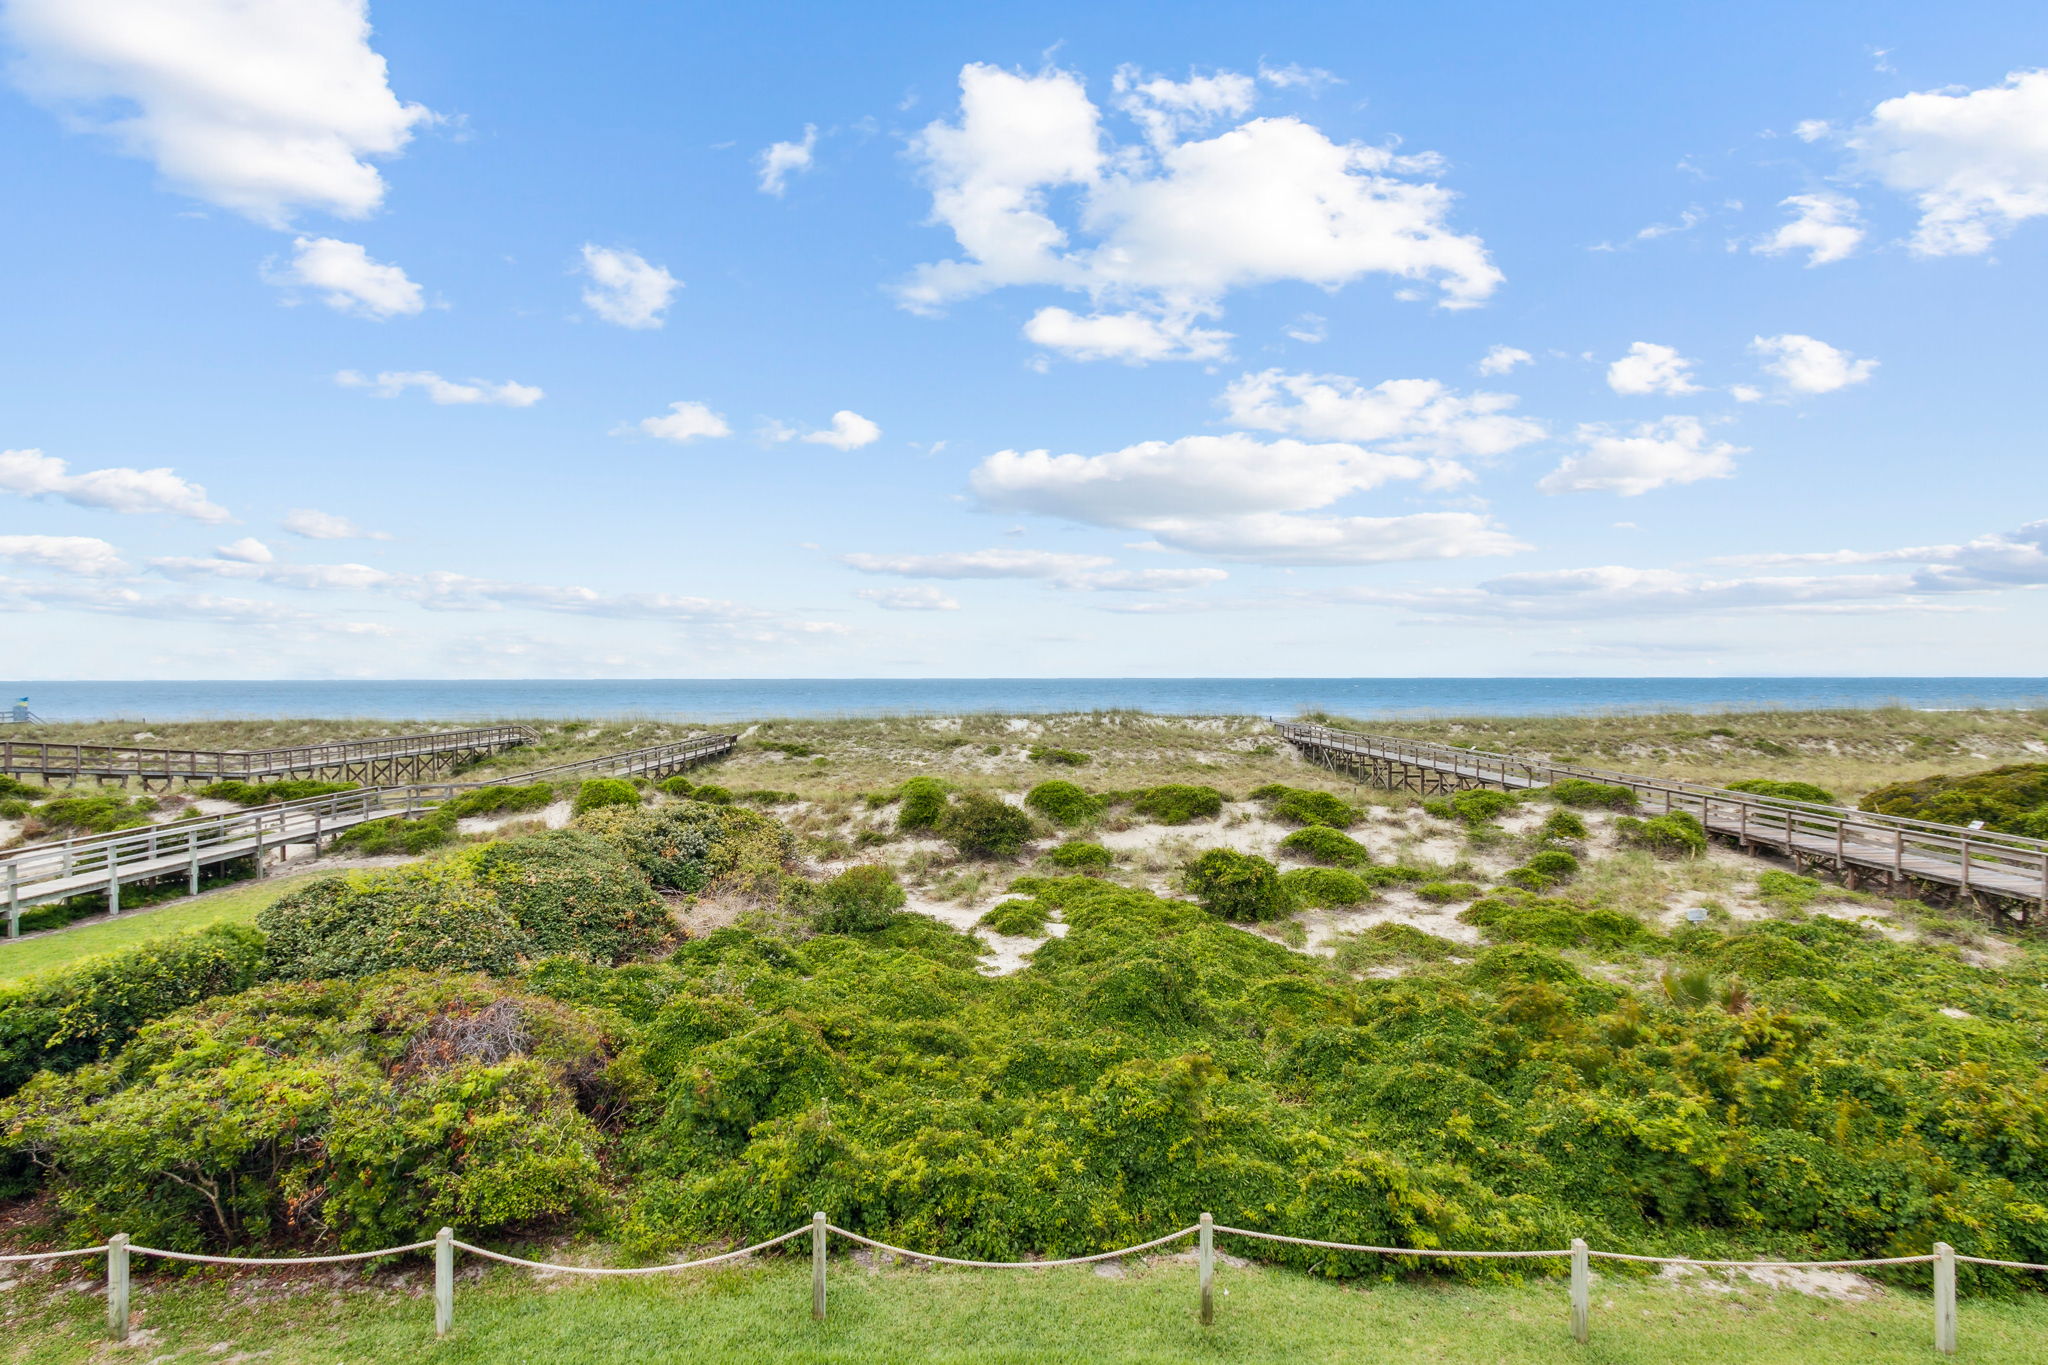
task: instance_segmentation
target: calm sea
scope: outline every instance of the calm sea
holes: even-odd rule
[[[1357,717],[1592,713],[1780,708],[1861,708],[1896,705],[1927,709],[2048,707],[2048,678],[1770,678],[911,679],[555,680],[60,682],[0,682],[0,706],[26,695],[34,714],[51,721],[121,718],[153,721],[286,717],[452,720],[514,718],[639,716],[722,722],[779,717],[975,712],[1044,713],[1126,708],[1162,713],[1288,715],[1314,708]]]

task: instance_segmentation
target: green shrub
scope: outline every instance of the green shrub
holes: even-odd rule
[[[1103,803],[1072,782],[1056,779],[1035,785],[1025,796],[1025,804],[1055,823],[1064,826],[1084,825],[1099,816],[1103,809]]]
[[[1458,944],[1403,923],[1389,921],[1372,925],[1363,930],[1340,938],[1334,946],[1333,960],[1339,969],[1352,973],[1399,963],[1430,963],[1443,961],[1457,953]]]
[[[346,872],[322,877],[292,891],[258,913],[257,925],[266,935],[275,975],[296,980],[355,978],[398,968],[460,972],[510,973],[531,943],[496,895],[476,883],[466,867],[452,861],[386,869]]]
[[[1286,835],[1278,844],[1281,851],[1302,860],[1339,867],[1360,867],[1370,862],[1370,854],[1366,847],[1339,830],[1321,825],[1311,825]]]
[[[686,775],[678,773],[662,779],[655,784],[657,790],[676,798],[688,798],[695,789],[695,785]]]
[[[766,751],[779,752],[789,757],[796,758],[815,757],[819,751],[812,746],[801,742],[762,740],[758,739],[752,742],[755,748]]]
[[[1414,888],[1416,895],[1421,899],[1434,903],[1445,904],[1473,900],[1481,894],[1481,888],[1474,883],[1462,881],[1439,881],[1423,882]]]
[[[1459,921],[1484,930],[1491,939],[1559,949],[1574,948],[1607,951],[1642,944],[1649,936],[1638,920],[1609,910],[1588,909],[1569,900],[1516,894],[1480,900],[1458,914]]]
[[[1279,822],[1301,826],[1320,826],[1341,830],[1356,825],[1362,814],[1353,806],[1328,792],[1296,789],[1289,792],[1270,803],[1269,814]]]
[[[953,845],[963,857],[974,859],[994,859],[1014,857],[1033,837],[1034,829],[1029,815],[996,797],[981,792],[969,792],[963,794],[948,807],[937,827],[937,833]]]
[[[901,802],[896,825],[901,830],[935,830],[947,809],[947,786],[938,779],[927,777],[913,777],[902,783],[895,793]]]
[[[308,799],[357,789],[358,783],[297,779],[253,783],[236,780],[219,781],[199,788],[196,795],[202,798],[230,802],[245,808]]]
[[[479,886],[493,893],[524,936],[523,955],[568,955],[608,964],[650,952],[673,931],[664,903],[652,892],[646,875],[613,844],[583,830],[551,830],[485,845],[464,856],[462,861]]]
[[[523,785],[489,785],[462,792],[442,804],[436,812],[458,818],[483,817],[545,809],[555,801],[554,787],[544,781]]]
[[[1131,802],[1133,811],[1159,823],[1172,825],[1188,823],[1220,814],[1225,798],[1221,792],[1211,787],[1181,784],[1167,784],[1140,791]]]
[[[44,799],[51,794],[50,789],[23,781],[7,774],[0,774],[0,798],[25,800],[31,802]]]
[[[1458,792],[1447,798],[1423,802],[1425,810],[1441,819],[1454,819],[1471,826],[1487,823],[1518,804],[1518,798],[1512,793],[1484,788],[1473,788]]]
[[[263,936],[246,927],[222,925],[161,939],[0,988],[0,1095],[11,1094],[39,1070],[70,1071],[119,1049],[143,1025],[210,996],[244,990],[259,979],[264,965]]]
[[[1981,820],[1990,829],[2048,839],[2048,762],[2002,766],[1982,772],[1960,776],[1940,775],[1882,786],[1865,796],[1859,804],[1861,810],[1962,826]]]
[[[1372,887],[1353,872],[1331,867],[1310,867],[1290,870],[1281,874],[1280,883],[1297,904],[1314,908],[1329,908],[1353,906],[1371,899],[1374,893]]]
[[[692,791],[690,799],[701,803],[717,805],[734,805],[735,797],[731,790],[723,786],[714,784],[700,784]]]
[[[734,800],[748,804],[769,807],[796,803],[802,799],[797,793],[770,789],[749,789],[734,793]]]
[[[417,855],[452,842],[456,833],[456,817],[443,807],[417,818],[393,816],[362,823],[350,827],[334,838],[330,846],[332,850],[349,850],[370,856],[404,854]]]
[[[1539,842],[1573,842],[1589,838],[1589,831],[1582,817],[1569,810],[1553,810],[1535,833]]]
[[[1065,766],[1084,766],[1092,761],[1092,756],[1087,753],[1070,749],[1047,746],[1032,745],[1027,754],[1031,761],[1047,764]]]
[[[66,796],[47,800],[36,808],[31,818],[33,823],[47,832],[109,833],[149,825],[151,814],[159,808],[154,797],[143,796],[128,800],[119,795],[103,794],[86,796]]]
[[[1106,870],[1114,864],[1114,857],[1110,850],[1100,844],[1077,840],[1069,840],[1042,854],[1042,860],[1053,867],[1083,873],[1093,873]]]
[[[1805,909],[1826,889],[1819,880],[1773,869],[1764,873],[1758,878],[1757,897],[1767,903],[1789,909]]]
[[[1541,851],[1531,856],[1524,866],[1510,870],[1505,876],[1508,881],[1527,890],[1541,892],[1572,879],[1579,872],[1579,862],[1571,853],[1555,849]]]
[[[1704,853],[1707,843],[1704,828],[1696,817],[1682,811],[1674,811],[1646,820],[1629,817],[1619,817],[1614,826],[1618,841],[1626,845],[1646,849],[1662,857],[1693,857]]]
[[[979,924],[999,934],[1014,937],[1039,937],[1044,935],[1049,919],[1049,912],[1046,906],[1034,899],[1006,899],[997,903],[981,916]]]
[[[1260,857],[1238,853],[1226,848],[1210,848],[1183,868],[1182,885],[1210,913],[1227,920],[1263,922],[1285,918],[1295,910],[1293,895],[1272,863]]]
[[[739,807],[712,805],[694,801],[676,801],[655,806],[602,808],[577,818],[575,826],[609,842],[640,868],[656,888],[695,893],[708,888],[760,902],[779,902],[785,876],[795,857],[795,838],[786,827],[765,814]]]
[[[642,801],[641,792],[628,780],[617,778],[597,777],[583,780],[572,804],[572,814],[579,816],[607,806],[639,806]]]
[[[1632,789],[1618,784],[1607,784],[1580,778],[1566,778],[1555,782],[1540,793],[1565,806],[1610,808],[1616,810],[1631,810],[1636,807],[1637,799]]]
[[[1398,864],[1358,866],[1355,871],[1373,887],[1383,887],[1445,880],[1444,870],[1439,868]]]
[[[819,930],[830,933],[865,933],[888,928],[907,899],[892,870],[885,866],[866,864],[846,869],[820,887],[821,910],[818,920]]]
[[[1837,797],[1826,789],[1813,784],[1799,781],[1783,781],[1767,779],[1747,779],[1726,784],[1729,790],[1793,801],[1830,805],[1839,805]]]
[[[30,814],[34,807],[30,801],[17,798],[0,799],[0,819],[20,819]]]

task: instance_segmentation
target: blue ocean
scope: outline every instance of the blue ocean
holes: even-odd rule
[[[403,680],[266,681],[20,681],[0,684],[0,704],[25,696],[36,716],[49,721],[120,719],[155,721],[289,717],[442,720],[641,717],[722,723],[756,719],[894,714],[1051,713],[1120,708],[1167,714],[1246,714],[1283,717],[1318,709],[1360,718],[1882,707],[1933,709],[2048,707],[2048,678],[1733,677],[1729,678],[1288,678]]]

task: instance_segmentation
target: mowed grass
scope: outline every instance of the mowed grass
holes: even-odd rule
[[[1356,1286],[1263,1268],[1219,1268],[1216,1324],[1197,1324],[1195,1270],[1186,1258],[1155,1264],[1115,1280],[1084,1270],[1009,1272],[874,1270],[835,1257],[827,1322],[811,1321],[808,1267],[786,1261],[669,1279],[570,1281],[497,1268],[458,1282],[453,1334],[435,1342],[430,1270],[418,1266],[368,1284],[348,1271],[286,1280],[150,1274],[136,1278],[132,1347],[113,1351],[104,1341],[104,1300],[80,1286],[100,1269],[39,1275],[5,1296],[6,1360],[22,1362],[265,1360],[273,1365],[427,1362],[868,1362],[1320,1362],[1407,1361],[1694,1365],[1876,1365],[1932,1358],[1932,1310],[1926,1295],[1901,1289],[1861,1302],[1834,1301],[1737,1282],[1673,1283],[1634,1277],[1595,1280],[1590,1344],[1570,1340],[1566,1288],[1561,1280],[1485,1286],[1432,1283]],[[2048,1351],[2048,1303],[2027,1298],[1964,1300],[1959,1361],[2038,1362]]]
[[[317,873],[304,873],[249,881],[164,905],[127,912],[117,918],[73,926],[10,942],[0,940],[0,981],[14,980],[48,969],[68,966],[145,942],[213,924],[251,922],[264,907]]]

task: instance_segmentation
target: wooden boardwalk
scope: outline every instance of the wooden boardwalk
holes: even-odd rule
[[[270,780],[326,776],[341,780],[386,784],[420,780],[506,749],[537,741],[538,733],[523,725],[498,725],[469,729],[252,751],[215,751],[9,740],[0,740],[0,774],[76,781],[87,776],[102,782],[136,779],[146,788],[175,781]]]
[[[196,895],[203,867],[254,855],[260,877],[266,854],[291,844],[314,845],[365,821],[416,815],[475,787],[551,780],[583,773],[657,778],[729,754],[737,742],[736,734],[706,736],[621,752],[482,781],[377,786],[215,816],[19,847],[0,855],[0,903],[5,905],[8,938],[17,937],[22,908],[102,891],[108,895],[110,913],[119,914],[121,885],[184,875],[189,893]]]
[[[1972,900],[2026,925],[2036,910],[2048,911],[2048,841],[1733,791],[1728,789],[1305,724],[1281,723],[1276,729],[1307,758],[1376,785],[1433,795],[1481,786],[1526,791],[1572,777],[1629,788],[1644,815],[1683,811],[1697,817],[1709,833],[1746,849],[1763,849],[1788,858],[1797,869],[1820,868],[1839,874],[1850,888],[1871,887],[1937,901]]]

